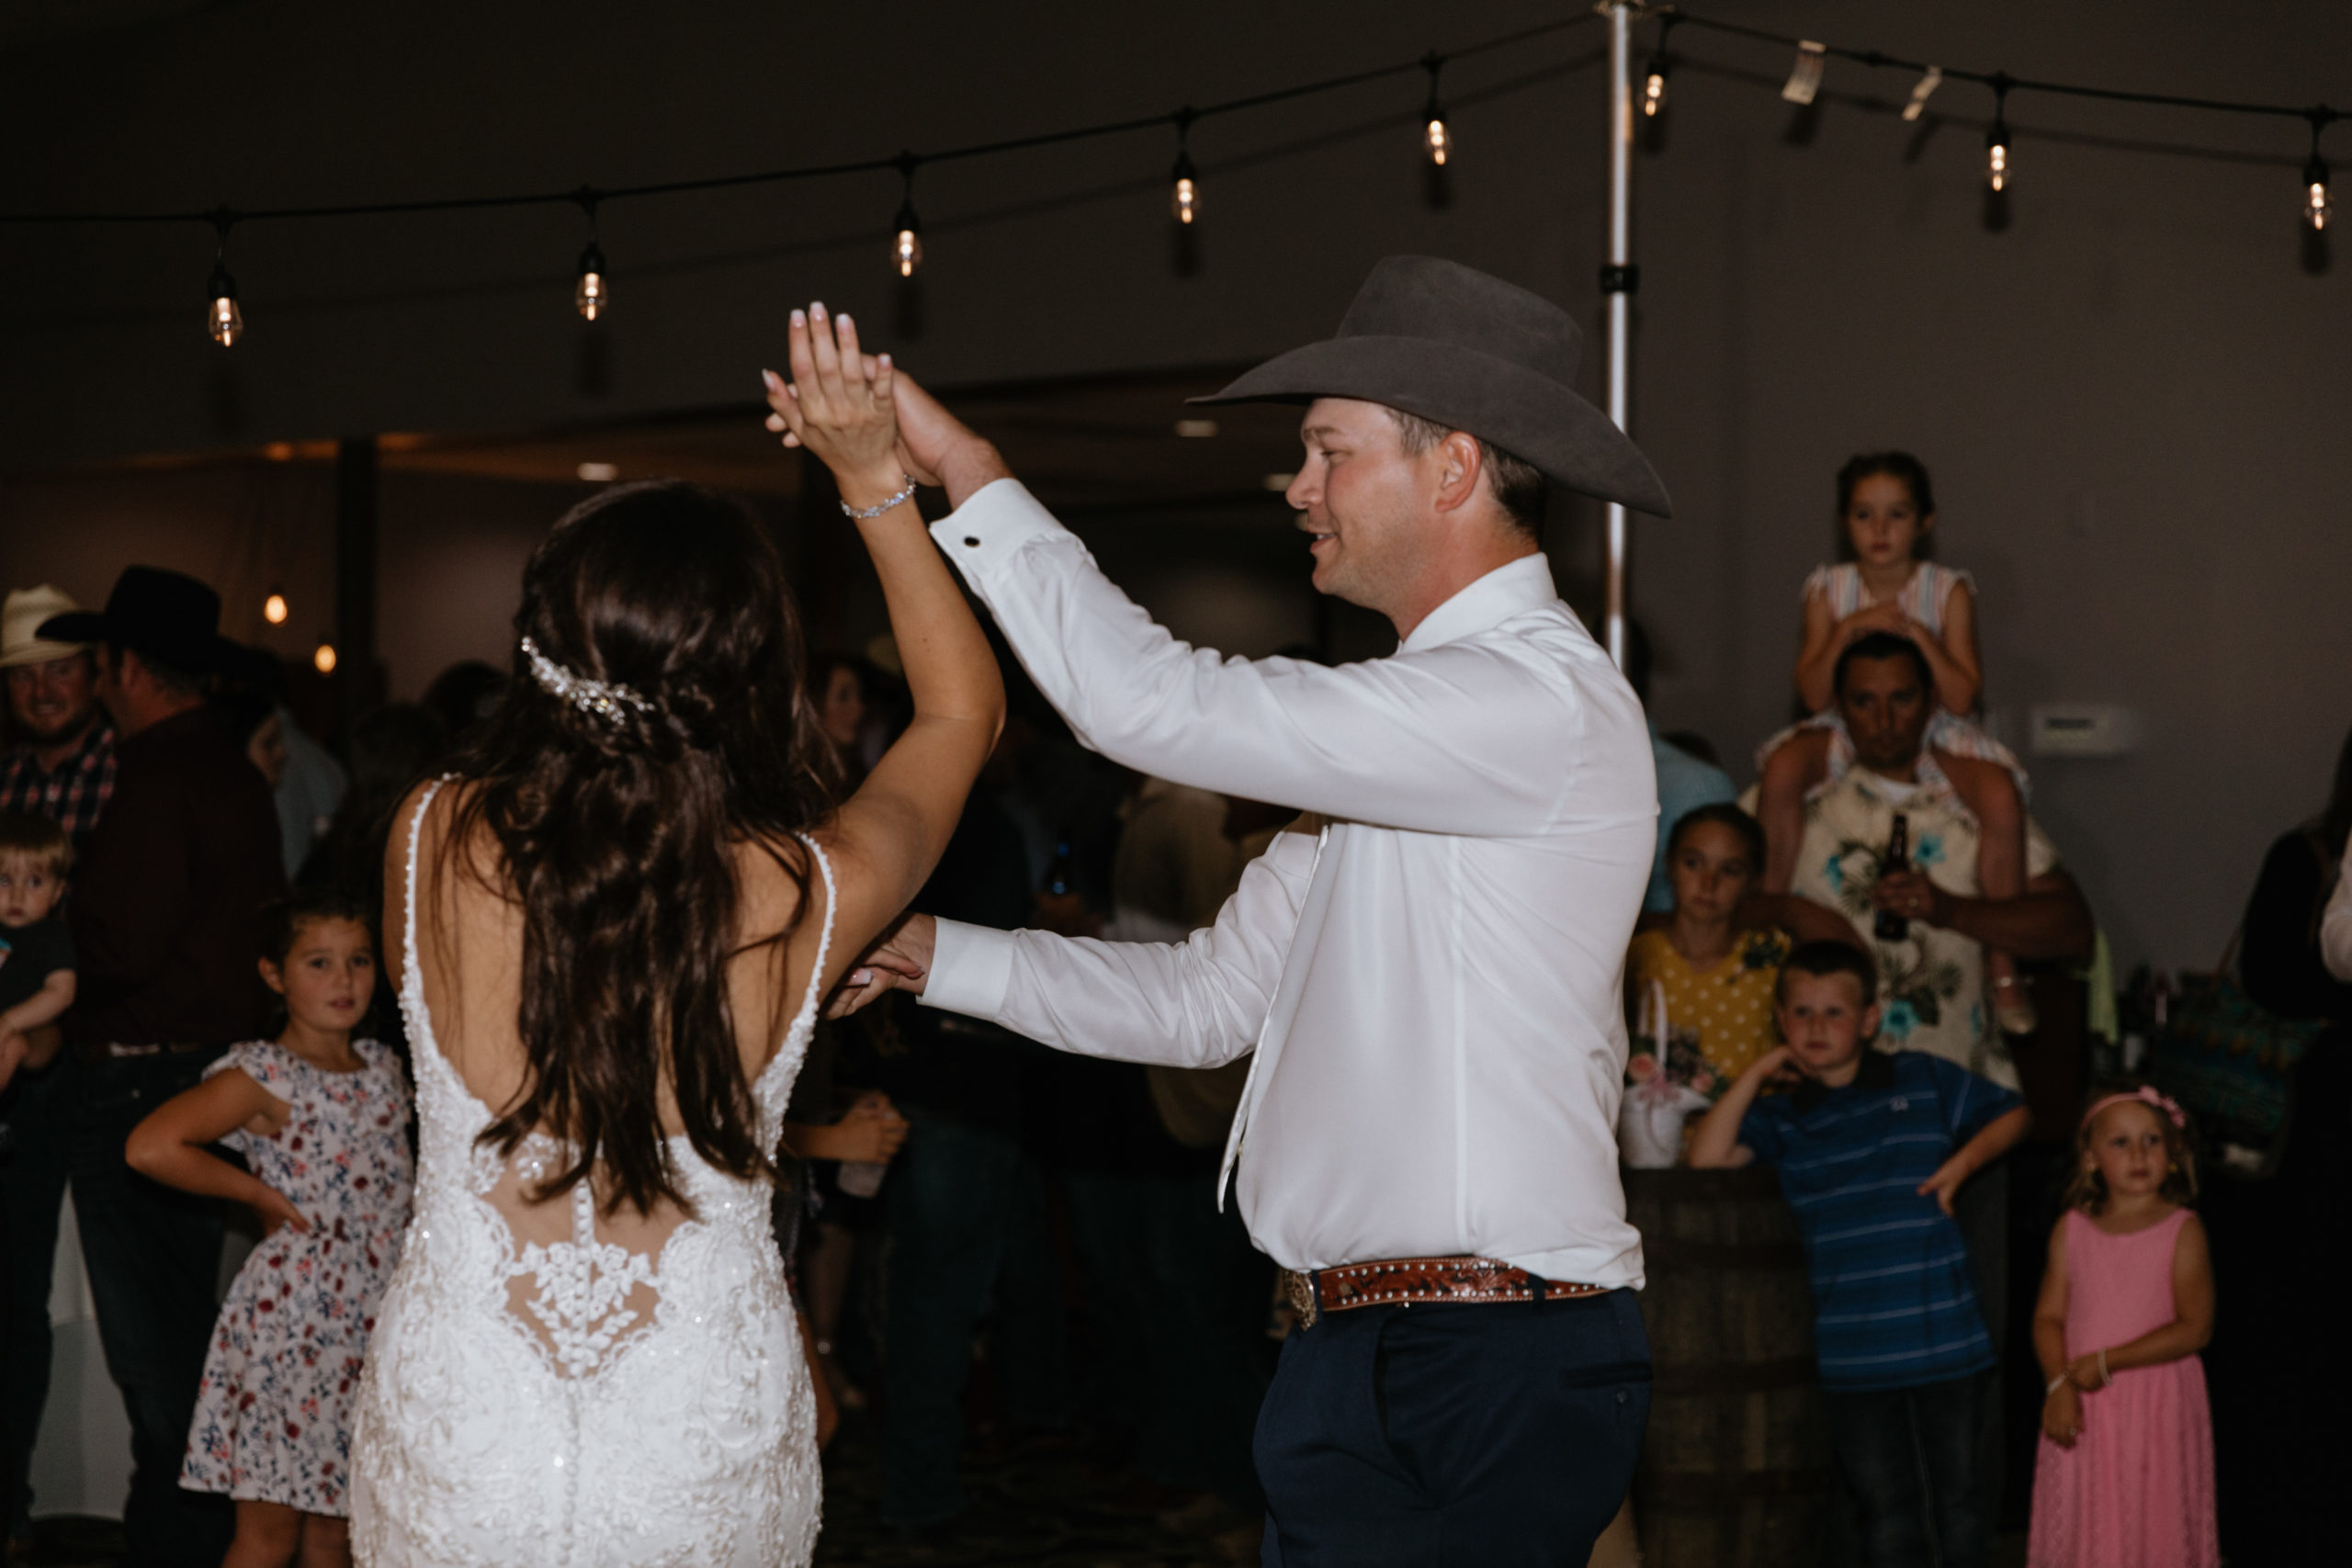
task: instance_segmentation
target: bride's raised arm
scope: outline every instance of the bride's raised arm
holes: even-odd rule
[[[1005,694],[993,654],[956,581],[925,529],[899,446],[889,356],[864,356],[851,317],[829,318],[821,303],[792,313],[789,332],[791,382],[765,372],[773,429],[784,430],[830,468],[876,568],[913,707],[913,720],[820,835],[841,870],[837,932],[821,985],[828,990],[913,897],[940,857],[1002,726]]]

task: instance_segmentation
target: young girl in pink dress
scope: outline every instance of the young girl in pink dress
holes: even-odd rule
[[[2203,1226],[2188,1207],[2197,1183],[2182,1111],[2172,1100],[2146,1087],[2094,1099],[2077,1132],[2079,1168],[2068,1192],[2070,1208],[2054,1231],[2034,1323],[2034,1343],[2048,1384],[2032,1505],[2028,1568],[2215,1568],[2219,1562],[2211,1429],[2199,1351],[2211,1337],[2215,1299]]]

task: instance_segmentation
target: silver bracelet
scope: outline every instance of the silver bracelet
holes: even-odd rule
[[[2050,1381],[2045,1386],[2045,1396],[2052,1394],[2062,1386],[2069,1382],[2068,1374],[2062,1371],[2059,1376]]]
[[[854,508],[844,501],[840,503],[841,509],[845,515],[854,520],[871,520],[911,500],[917,492],[918,483],[911,475],[902,475],[907,482],[902,490],[876,505],[865,508]]]

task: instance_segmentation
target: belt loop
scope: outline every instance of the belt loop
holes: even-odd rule
[[[1531,1305],[1540,1310],[1547,1299],[1547,1281],[1541,1274],[1531,1273],[1529,1277],[1531,1289]]]

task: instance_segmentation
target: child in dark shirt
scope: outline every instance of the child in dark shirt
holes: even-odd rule
[[[20,1066],[41,1067],[54,1054],[58,1038],[54,1031],[37,1037],[34,1032],[55,1021],[72,1004],[75,994],[74,953],[64,920],[55,918],[74,857],[70,840],[62,827],[47,818],[18,812],[0,812],[0,1090],[5,1090]]]
[[[1982,1562],[1991,1546],[1991,1523],[1976,1504],[1975,1458],[1995,1356],[1961,1232],[1951,1217],[1953,1196],[1969,1177],[2023,1138],[2031,1118],[2016,1095],[1932,1055],[1870,1049],[1878,1021],[1874,962],[1845,943],[1815,942],[1790,953],[1779,981],[1775,1019],[1784,1044],[1752,1064],[1699,1124],[1689,1153],[1693,1168],[1776,1164],[1804,1238],[1815,1307],[1815,1350],[1839,1466],[1861,1512],[1867,1555],[1873,1567]],[[1799,1078],[1793,1091],[1758,1100],[1768,1082],[1792,1069]]]

